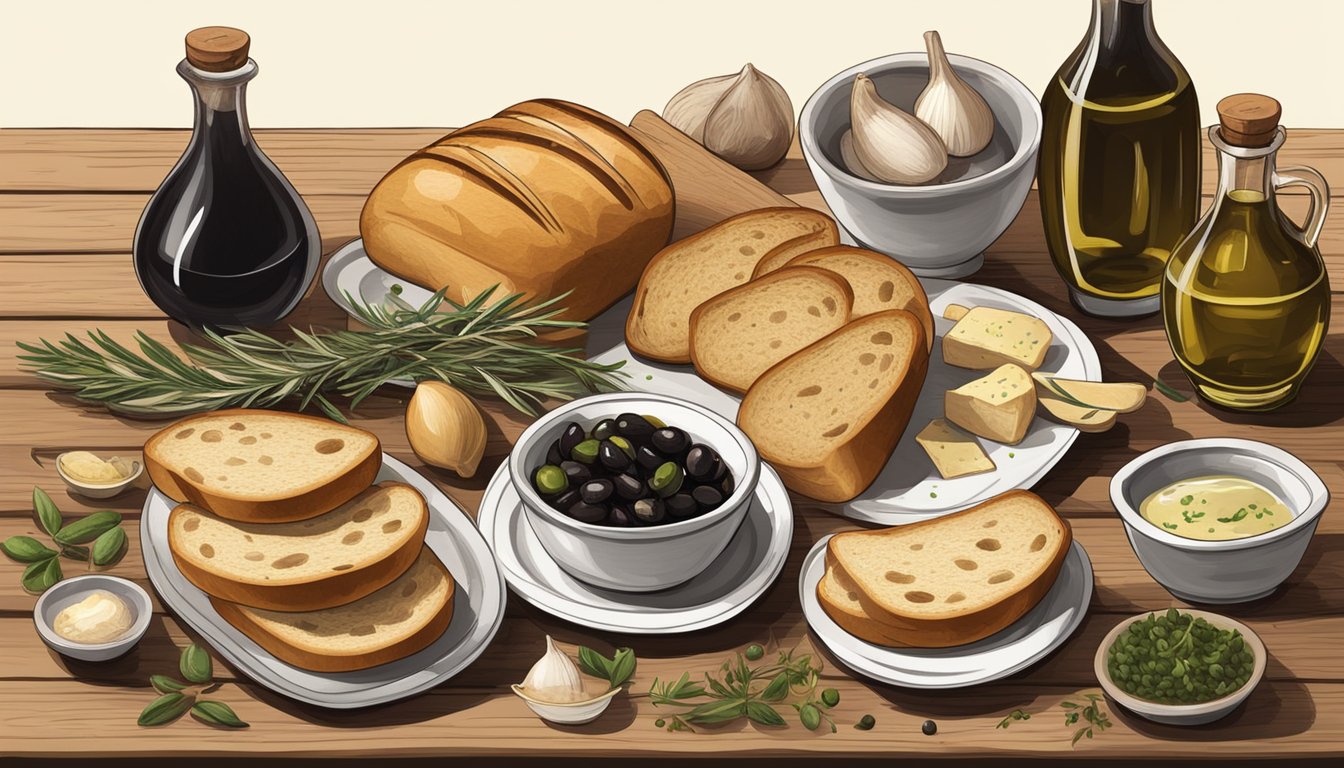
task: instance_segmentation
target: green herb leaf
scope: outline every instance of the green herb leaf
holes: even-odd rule
[[[63,579],[63,574],[58,557],[53,556],[41,561],[30,564],[25,569],[21,578],[21,584],[25,590],[35,594],[40,594]]]
[[[727,722],[745,715],[745,702],[735,699],[709,702],[698,706],[681,716],[688,722],[696,724],[705,725]]]
[[[1155,389],[1168,398],[1176,402],[1185,402],[1189,400],[1189,397],[1174,389],[1159,378],[1154,378],[1154,385]]]
[[[241,720],[229,706],[222,702],[211,700],[201,700],[190,708],[191,713],[202,721],[212,725],[234,728],[248,728],[249,724]]]
[[[613,688],[619,687],[628,681],[634,674],[637,664],[637,660],[631,648],[620,648],[616,652],[611,664],[607,678]]]
[[[212,663],[208,652],[193,643],[182,650],[179,666],[180,671],[184,678],[192,683],[203,684],[210,682],[212,678]]]
[[[121,521],[121,515],[117,512],[109,510],[105,510],[92,513],[71,523],[52,536],[58,544],[67,545],[85,544],[94,540],[107,531],[119,525]]]
[[[771,727],[782,727],[786,725],[784,718],[772,707],[764,703],[752,701],[746,704],[746,714],[749,720],[760,725]]]
[[[127,541],[127,535],[122,527],[118,526],[105,532],[95,540],[91,549],[91,554],[94,564],[100,566],[112,565],[120,560],[126,549]]]
[[[582,672],[589,675],[610,681],[613,664],[613,660],[607,658],[600,653],[588,647],[580,646],[578,650],[578,664]]]
[[[49,495],[40,488],[35,486],[32,495],[35,518],[48,535],[54,536],[61,530],[63,522],[61,514]]]
[[[781,701],[789,694],[790,688],[789,672],[785,671],[775,676],[761,693],[760,698],[765,701]]]
[[[37,540],[29,536],[18,535],[7,538],[0,544],[0,549],[10,558],[21,563],[33,563],[42,562],[57,555],[57,552],[47,547]]]
[[[143,709],[138,718],[137,723],[141,726],[159,726],[174,722],[192,708],[194,696],[177,692],[171,692],[163,695],[156,699]]]
[[[188,685],[168,676],[155,674],[150,677],[150,684],[158,691],[163,694],[178,692],[186,689]]]
[[[60,554],[66,558],[82,562],[87,562],[90,556],[90,552],[88,547],[72,545],[62,546]]]

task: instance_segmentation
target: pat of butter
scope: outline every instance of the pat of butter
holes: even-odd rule
[[[933,419],[915,438],[933,462],[941,477],[947,479],[994,470],[996,466],[973,437],[957,429],[942,419]]]
[[[58,614],[53,623],[53,630],[63,638],[80,644],[98,644],[110,642],[124,636],[132,626],[133,618],[126,602],[116,595],[104,590],[95,590],[82,600],[67,607]]]
[[[59,461],[65,474],[76,481],[92,484],[109,484],[119,482],[126,477],[116,464],[116,459],[106,461],[87,451],[74,451],[60,455]]]
[[[974,307],[962,315],[943,339],[944,361],[949,365],[978,370],[991,369],[1007,363],[1016,363],[1031,372],[1042,364],[1053,337],[1047,325],[1038,318],[1026,314],[988,307]]]
[[[1037,400],[1034,383],[1028,373],[1017,364],[1007,364],[997,368],[988,375],[945,393],[944,414],[949,421],[974,434],[1006,444],[1014,444],[1021,441],[1026,434],[1035,414]]]

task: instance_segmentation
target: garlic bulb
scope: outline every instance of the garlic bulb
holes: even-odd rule
[[[882,182],[863,166],[853,148],[853,130],[846,130],[840,140],[840,153],[843,164],[850,173],[870,181]]]
[[[930,68],[930,80],[915,103],[915,115],[931,127],[942,140],[950,155],[962,157],[976,154],[987,146],[994,132],[994,118],[990,107],[981,95],[955,72],[945,53],[938,32],[930,31],[924,34]]]
[[[549,634],[546,638],[546,650],[542,657],[532,666],[521,686],[524,692],[534,699],[556,703],[571,703],[585,699],[584,688],[578,667],[568,656],[556,646]]]
[[[485,422],[478,408],[465,394],[445,383],[438,381],[423,381],[418,384],[407,407],[405,425],[407,437],[414,452],[428,464],[452,470],[465,479],[474,475],[483,456],[487,438]]]
[[[918,119],[881,98],[870,78],[862,73],[856,76],[851,95],[851,129],[853,149],[863,168],[882,182],[901,184],[920,184],[936,178],[947,165],[948,155],[941,139],[933,130]]]
[[[792,141],[794,124],[792,103],[781,85],[748,62],[738,74],[705,79],[688,86],[670,100],[662,113],[668,122],[735,166],[745,170],[763,169],[777,164],[786,154]]]

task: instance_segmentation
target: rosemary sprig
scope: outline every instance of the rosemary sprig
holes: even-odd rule
[[[42,338],[37,344],[18,342],[24,364],[42,380],[72,392],[78,398],[129,415],[171,416],[231,407],[268,407],[297,396],[300,411],[314,404],[334,420],[345,421],[331,397],[348,398],[351,409],[389,380],[440,380],[472,394],[497,396],[524,414],[534,415],[545,398],[568,399],[586,393],[621,389],[626,374],[618,370],[623,363],[601,364],[582,359],[582,350],[552,348],[535,341],[540,333],[586,326],[582,322],[559,320],[561,296],[530,304],[518,293],[491,303],[494,287],[462,305],[437,293],[417,309],[393,293],[385,306],[364,304],[346,295],[359,320],[372,330],[304,331],[292,327],[296,340],[282,341],[252,329],[202,330],[208,345],[182,344],[185,360],[141,331],[136,334],[139,355],[97,330],[90,332],[88,342],[69,334],[57,344]]]
[[[657,719],[654,724],[669,731],[694,731],[694,727],[721,724],[744,718],[758,725],[769,727],[782,727],[788,724],[777,708],[788,704],[794,709],[804,727],[813,731],[825,723],[831,732],[836,732],[835,722],[826,711],[840,701],[838,693],[832,689],[816,691],[821,667],[810,654],[795,656],[795,651],[780,652],[775,663],[749,664],[762,658],[765,652],[759,646],[753,645],[721,666],[718,674],[704,673],[704,683],[693,680],[688,671],[675,680],[653,681],[649,695],[654,706],[675,707],[681,711]]]

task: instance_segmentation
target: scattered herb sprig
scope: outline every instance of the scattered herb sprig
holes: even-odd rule
[[[1176,390],[1159,378],[1154,378],[1154,388],[1169,399],[1178,402],[1185,402],[1189,400],[1188,396]]]
[[[65,578],[60,559],[64,558],[87,563],[88,568],[113,565],[121,559],[127,549],[127,536],[121,526],[121,514],[108,510],[94,512],[68,524],[48,494],[39,487],[34,487],[32,496],[35,523],[50,539],[55,548],[49,547],[37,539],[26,535],[14,535],[0,542],[0,550],[11,559],[27,565],[20,579],[22,587],[30,593],[39,594]]]
[[[1008,729],[1012,722],[1031,720],[1031,714],[1019,708],[1015,709],[999,722],[995,729]]]
[[[314,405],[335,420],[345,421],[332,398],[348,398],[351,409],[384,384],[393,380],[440,380],[471,394],[497,396],[524,414],[535,415],[543,401],[623,388],[622,363],[602,364],[583,359],[581,349],[559,349],[536,341],[542,333],[585,327],[585,323],[560,319],[562,296],[532,304],[517,293],[492,302],[493,287],[465,304],[453,302],[440,291],[418,308],[391,294],[385,304],[364,304],[345,294],[359,321],[371,330],[303,331],[293,327],[294,341],[282,341],[254,329],[201,330],[208,345],[181,344],[185,359],[142,332],[137,332],[138,355],[101,331],[91,331],[87,342],[70,334],[56,342],[19,343],[23,364],[42,380],[115,412],[137,415],[171,416],[231,407],[269,407],[296,396],[300,411]]]
[[[611,690],[618,688],[630,680],[637,668],[637,660],[631,648],[618,648],[612,658],[607,658],[599,652],[581,645],[578,650],[578,664],[581,671],[588,675],[608,681]]]
[[[182,650],[179,661],[179,671],[186,682],[164,675],[151,675],[150,683],[161,695],[143,709],[137,720],[139,726],[162,726],[176,721],[189,712],[200,721],[210,725],[231,728],[247,728],[249,724],[241,720],[230,706],[220,701],[202,698],[203,694],[212,692],[219,687],[213,681],[213,666],[208,652],[193,643]]]
[[[1082,738],[1093,739],[1094,733],[1099,733],[1113,725],[1107,713],[1099,707],[1102,696],[1092,693],[1088,693],[1083,695],[1087,700],[1087,704],[1081,704],[1067,700],[1060,703],[1060,707],[1064,709],[1064,723],[1066,727],[1071,727],[1079,723],[1080,718],[1084,724],[1076,729],[1070,743],[1076,745]]]

